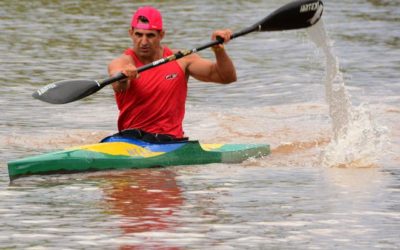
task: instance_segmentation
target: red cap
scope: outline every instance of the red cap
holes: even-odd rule
[[[162,30],[163,25],[161,13],[156,9],[153,7],[149,6],[145,6],[137,9],[135,13],[132,18],[131,25],[134,28],[149,30]],[[147,19],[149,23],[144,23],[140,21],[141,16]]]

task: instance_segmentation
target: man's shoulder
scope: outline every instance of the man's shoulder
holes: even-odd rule
[[[128,55],[124,54],[121,54],[121,55],[111,60],[110,64],[121,64],[121,63],[123,64],[132,63],[133,61],[132,57]]]

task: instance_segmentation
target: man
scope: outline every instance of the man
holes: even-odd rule
[[[179,50],[172,50],[160,43],[166,34],[163,28],[162,16],[158,10],[150,6],[146,6],[138,9],[132,18],[129,35],[133,42],[133,47],[126,50],[123,55],[111,61],[108,67],[108,71],[110,76],[121,72],[127,76],[127,80],[114,83],[113,87],[117,104],[119,110],[118,127],[120,135],[126,135],[151,142],[185,140],[182,126],[185,110],[185,103],[187,95],[187,83],[190,76],[202,81],[227,84],[236,81],[236,70],[223,45],[217,45],[212,48],[215,54],[216,62],[202,58],[197,54],[192,54],[175,61],[170,62],[138,74],[137,68],[177,52]],[[229,41],[232,34],[230,29],[218,30],[212,33],[211,39],[215,40],[218,36],[224,39],[225,44]]]

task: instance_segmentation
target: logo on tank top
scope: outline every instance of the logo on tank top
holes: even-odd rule
[[[166,80],[170,80],[174,79],[179,75],[177,73],[173,73],[173,74],[166,75],[165,78]]]

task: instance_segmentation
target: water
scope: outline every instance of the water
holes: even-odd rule
[[[143,4],[153,4],[163,11],[167,31],[166,44],[174,48],[192,48],[207,42],[213,29],[227,27],[238,30],[258,21],[282,5],[282,1],[228,1],[223,3],[208,1],[112,1],[12,1],[0,1],[0,56],[1,60],[0,91],[0,249],[193,249],[399,249],[400,218],[399,190],[400,116],[400,29],[400,4],[396,1],[325,1],[323,20],[327,36],[323,36],[322,23],[313,30],[318,46],[312,43],[306,30],[250,34],[232,41],[227,48],[237,67],[239,81],[227,87],[190,81],[187,113],[184,125],[186,134],[203,142],[270,143],[273,154],[262,159],[253,159],[237,165],[218,164],[133,171],[122,171],[23,178],[10,185],[6,165],[7,160],[71,146],[95,142],[116,130],[116,111],[111,89],[107,88],[84,100],[64,105],[52,105],[33,100],[30,95],[36,89],[50,82],[72,78],[100,79],[106,76],[106,64],[130,45],[127,32],[131,11]],[[201,56],[212,59],[212,52],[204,51]]]

